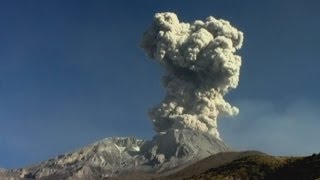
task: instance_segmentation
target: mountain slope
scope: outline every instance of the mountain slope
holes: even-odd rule
[[[52,159],[32,167],[23,169],[6,171],[4,170],[0,170],[0,179],[3,180],[10,179],[10,177],[14,179],[71,179],[103,179],[126,180],[147,180],[152,179],[157,180],[178,179],[188,179],[192,180],[205,179],[213,179],[217,180],[222,179],[263,179],[267,180],[282,179],[288,179],[292,180],[299,179],[320,179],[320,154],[306,157],[280,157],[272,156],[256,151],[247,151],[243,152],[221,152],[191,164],[179,166],[184,168],[177,168],[171,171],[160,172],[159,174],[155,169],[160,166],[155,165],[154,169],[145,164],[145,166],[150,168],[153,171],[146,171],[145,169],[133,168],[129,168],[126,170],[121,170],[113,176],[109,177],[103,177],[106,173],[102,167],[98,166],[94,166],[85,161],[80,161],[87,164],[83,166],[79,166],[78,169],[67,164],[64,173],[58,171],[49,173],[48,170],[54,168],[49,166],[49,162],[54,162]],[[128,138],[131,140],[124,138],[122,139],[115,139],[121,141],[119,142],[130,141],[132,144],[139,143],[139,141],[134,141],[134,138]],[[63,161],[67,159],[61,157],[56,157]],[[110,141],[107,139],[98,143],[102,143],[104,141]],[[47,171],[47,175],[41,174]],[[68,154],[67,154],[68,157],[73,157]]]
[[[12,177],[16,179],[20,178],[39,179],[100,179],[122,177],[134,173],[138,175],[145,174],[144,178],[151,175],[161,175],[170,174],[179,170],[193,163],[211,155],[221,152],[230,151],[229,147],[225,145],[222,141],[208,134],[195,132],[190,130],[172,130],[165,133],[158,134],[149,141],[137,139],[133,137],[127,138],[108,138],[73,152],[58,156],[33,166],[3,172],[2,176]]]
[[[191,165],[177,172],[166,177],[166,178],[171,179],[182,179],[206,172],[210,169],[219,167],[227,164],[232,162],[233,161],[241,158],[244,157],[255,155],[267,155],[263,153],[258,151],[245,151],[243,152],[223,152],[210,156]]]
[[[305,179],[307,180],[320,178],[320,155],[315,155],[307,157],[280,157],[265,155],[251,155],[233,161],[225,165],[213,168],[210,169],[200,174],[196,174],[186,179],[194,180],[195,179],[213,179],[217,180],[234,179],[256,179],[258,180],[263,179],[267,180],[282,179],[298,180]]]

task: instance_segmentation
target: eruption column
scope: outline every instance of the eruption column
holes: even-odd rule
[[[227,115],[232,116],[237,115],[239,111],[237,107],[232,106],[223,98],[227,93],[238,85],[241,62],[241,57],[235,54],[236,50],[241,48],[243,40],[243,33],[235,28],[227,21],[220,19],[216,19],[210,16],[204,21],[197,20],[191,24],[180,22],[175,13],[156,13],[153,22],[146,32],[143,35],[141,45],[150,58],[154,59],[165,68],[166,72],[162,79],[162,82],[167,91],[166,95],[162,102],[149,111],[149,115],[153,122],[154,128],[158,133],[167,131],[173,129],[189,129],[210,134],[217,138],[220,138],[217,128],[217,117],[220,115]]]

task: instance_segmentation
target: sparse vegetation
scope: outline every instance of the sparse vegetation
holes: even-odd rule
[[[233,161],[225,165],[215,168],[210,169],[203,173],[185,179],[200,179],[229,180],[259,180],[264,179],[268,180],[281,179],[288,179],[292,180],[297,179],[305,179],[307,180],[320,178],[320,154],[313,154],[312,156],[306,157],[279,157],[264,155],[254,155],[241,158]]]

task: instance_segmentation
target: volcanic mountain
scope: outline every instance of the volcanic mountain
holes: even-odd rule
[[[152,140],[141,140],[133,137],[123,138],[116,137],[104,139],[93,144],[70,153],[64,154],[40,163],[36,165],[19,169],[6,171],[2,171],[2,175],[8,177],[12,177],[16,179],[22,179],[26,178],[33,179],[99,179],[125,176],[132,173],[139,174],[138,173],[163,176],[174,173],[206,157],[221,152],[225,152],[231,150],[222,141],[208,134],[198,132],[189,130],[173,130],[166,133],[156,135]]]
[[[159,63],[165,70],[165,74],[162,78],[162,83],[166,90],[166,94],[162,102],[151,109],[149,115],[156,133],[152,140],[140,140],[133,137],[129,138],[108,138],[68,154],[62,155],[36,165],[21,169],[1,172],[5,177],[40,179],[100,179],[114,177],[121,177],[132,173],[165,176],[178,171],[202,159],[217,153],[229,151],[231,149],[223,143],[218,132],[217,122],[219,115],[234,116],[239,113],[239,109],[228,102],[223,97],[231,90],[237,87],[239,79],[241,63],[241,57],[235,53],[241,48],[243,41],[243,33],[235,28],[227,21],[210,16],[203,21],[197,20],[191,23],[180,22],[176,14],[167,12],[155,14],[152,24],[143,34],[141,46],[149,57]]]

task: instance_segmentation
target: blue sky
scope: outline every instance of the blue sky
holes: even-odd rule
[[[229,101],[240,108],[240,115],[234,118],[221,118],[219,122],[220,132],[226,143],[237,149],[256,149],[276,155],[305,155],[320,151],[319,137],[320,117],[319,105],[320,95],[319,69],[320,35],[320,2],[315,0],[297,1],[293,0],[249,1],[192,1],[187,2],[166,0],[158,1],[141,0],[137,1],[90,1],[70,0],[42,1],[2,0],[0,6],[0,167],[8,168],[19,167],[32,164],[72,150],[109,136],[137,136],[141,138],[150,138],[154,133],[147,115],[148,109],[160,102],[164,94],[164,89],[160,83],[160,78],[163,73],[159,65],[147,59],[139,44],[142,33],[147,28],[156,12],[171,11],[177,13],[181,21],[192,21],[205,18],[210,15],[228,20],[245,34],[244,46],[239,52],[243,60],[239,87],[226,96]]]

